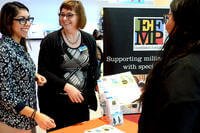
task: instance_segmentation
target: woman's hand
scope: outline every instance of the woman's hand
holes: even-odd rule
[[[35,76],[36,81],[38,85],[39,86],[43,86],[47,81],[45,77],[37,73]]]
[[[25,116],[35,120],[36,122],[39,126],[40,127],[45,130],[49,130],[49,129],[57,127],[56,126],[56,125],[53,119],[46,115],[37,111],[34,109],[28,106],[25,106],[20,112],[21,115],[25,115]]]
[[[36,112],[36,114],[34,118],[34,119],[40,128],[45,129],[43,130],[48,130],[56,127],[56,125],[53,119],[46,115],[42,113],[38,112]]]
[[[69,97],[72,102],[75,103],[82,103],[84,100],[84,98],[81,93],[77,88],[72,85],[67,83],[66,85],[65,83],[64,90]]]

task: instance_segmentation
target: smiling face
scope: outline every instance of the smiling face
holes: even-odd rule
[[[74,10],[68,10],[64,8],[63,8],[59,14],[59,22],[62,27],[66,30],[69,31],[77,30],[78,28],[78,16]]]
[[[24,24],[20,23],[20,21],[18,20],[23,19],[28,19],[30,16],[28,11],[24,9],[20,9],[18,12],[18,14],[15,18],[14,16],[12,27],[12,37],[15,41],[19,43],[21,39],[21,38],[25,38],[27,36],[29,28],[30,28],[31,24],[31,22],[30,21],[26,21],[26,23]]]

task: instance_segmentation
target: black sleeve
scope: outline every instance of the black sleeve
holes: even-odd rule
[[[86,45],[87,45],[89,49],[88,48],[89,52],[89,62],[90,64],[88,69],[87,86],[88,90],[87,88],[87,92],[88,104],[90,109],[95,110],[97,109],[97,99],[95,93],[95,88],[97,84],[97,77],[98,79],[97,70],[98,70],[97,65],[98,64],[96,54],[96,42],[94,38],[89,34],[83,31],[81,31],[83,36],[83,40]]]
[[[57,43],[58,43],[58,39],[56,34],[51,34],[42,40],[40,47],[38,63],[38,73],[39,73],[47,78],[47,84],[44,84],[49,86],[47,87],[44,86],[44,88],[48,88],[48,89],[52,88],[54,89],[48,91],[52,91],[64,91],[63,90],[65,83],[64,79],[58,76],[60,72],[58,65],[59,61],[59,55],[60,51]],[[52,87],[55,86],[57,86],[56,87]],[[56,90],[55,88],[56,88],[58,89]]]
[[[96,81],[98,78],[98,73],[97,75],[98,68],[98,64],[96,54],[96,41],[91,35],[87,33],[82,31],[84,43],[88,46],[89,50],[89,56],[90,60],[89,61],[90,65],[88,71],[88,80],[90,81],[88,81],[90,84],[89,83],[90,87],[88,87],[94,89],[96,85]]]
[[[200,120],[200,103],[196,102],[183,102],[185,103],[173,104],[169,105],[160,115],[160,121],[158,121],[158,132],[167,133],[197,133],[195,132],[200,130],[199,125],[198,127]]]
[[[200,72],[198,67],[196,67],[196,64],[195,64],[188,59],[184,59],[179,61],[169,67],[168,66],[168,71],[169,72],[165,73],[166,79],[165,77],[163,87],[162,89],[166,92],[164,92],[169,98],[169,102],[173,102],[175,103],[187,101],[196,101],[200,100],[200,93],[199,89],[200,81],[199,75],[200,77]]]
[[[97,51],[96,46],[97,48],[96,41],[95,42],[94,38],[91,39],[92,43],[92,50],[91,54],[92,52],[91,56],[92,54],[91,61],[92,59],[91,63],[93,68],[92,67],[93,75],[92,73],[93,77],[93,81],[94,79],[95,81],[99,78],[98,75],[99,77],[98,73],[99,75],[98,70],[98,64],[97,55]]]
[[[191,58],[182,58],[184,59],[178,61],[174,63],[169,67],[168,66],[168,71],[165,76],[166,76],[164,84],[162,88],[163,94],[167,95],[167,100],[168,102],[162,107],[160,117],[160,121],[158,121],[158,124],[162,124],[161,125],[157,127],[163,127],[162,129],[166,130],[166,133],[179,133],[197,133],[193,130],[196,129],[198,124],[200,121],[200,90],[199,92],[200,78],[199,79],[200,73],[199,68],[195,63],[191,61]]]

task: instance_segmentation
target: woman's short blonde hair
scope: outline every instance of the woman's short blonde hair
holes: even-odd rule
[[[76,0],[66,0],[61,4],[60,9],[60,13],[63,8],[69,10],[74,10],[77,15],[78,15],[78,19],[79,19],[78,21],[77,28],[83,29],[85,27],[87,19],[86,20],[86,16],[84,8],[82,3],[80,2],[82,1]]]

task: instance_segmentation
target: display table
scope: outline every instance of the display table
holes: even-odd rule
[[[73,125],[74,126],[70,126],[60,129],[50,132],[51,133],[82,133],[86,130],[98,127],[103,125],[108,124],[107,119],[105,116],[97,119],[96,119],[88,121]],[[137,128],[138,130],[137,123],[138,122],[130,121],[130,119],[127,119],[127,115],[125,118],[124,116],[124,123],[121,125],[117,125],[116,127],[121,130],[125,132],[126,133],[137,133]],[[130,115],[128,117],[130,118],[132,116],[134,117],[134,115]],[[137,118],[140,116],[136,116]]]

